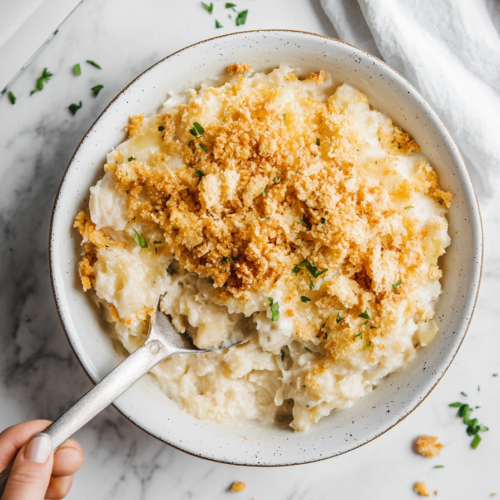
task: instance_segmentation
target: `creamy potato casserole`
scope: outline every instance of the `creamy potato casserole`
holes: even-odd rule
[[[83,253],[79,269],[84,290],[92,289],[114,327],[116,338],[130,353],[143,343],[157,298],[177,329],[190,335],[198,347],[212,347],[248,338],[248,342],[237,347],[201,355],[177,355],[161,363],[152,371],[163,391],[184,410],[198,418],[230,423],[252,422],[289,426],[301,432],[335,409],[345,408],[374,389],[383,377],[408,365],[418,347],[427,345],[439,330],[433,320],[435,303],[441,291],[438,260],[450,242],[445,215],[453,195],[441,189],[436,174],[411,137],[370,106],[366,96],[346,83],[336,87],[323,71],[299,78],[292,68],[282,66],[267,74],[254,72],[247,64],[230,65],[227,77],[220,86],[205,85],[179,94],[171,94],[157,115],[130,117],[127,139],[108,154],[104,176],[91,190],[89,206],[77,215],[75,223],[83,238]]]

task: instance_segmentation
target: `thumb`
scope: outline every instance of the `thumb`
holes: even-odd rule
[[[50,480],[53,462],[53,447],[51,438],[48,434],[40,433],[32,437],[28,443],[21,448],[13,464],[12,470],[7,483],[2,500],[43,500]]]

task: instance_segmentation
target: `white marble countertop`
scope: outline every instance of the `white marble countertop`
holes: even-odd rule
[[[5,96],[0,101],[0,285],[0,429],[24,420],[36,418],[54,419],[91,386],[69,347],[58,318],[52,296],[47,255],[50,216],[55,194],[66,166],[83,135],[105,106],[129,81],[154,62],[193,42],[238,30],[223,7],[223,0],[214,0],[215,15],[209,16],[197,0],[171,1],[85,0],[11,87],[18,100],[12,107]],[[500,371],[500,336],[496,330],[500,311],[500,198],[494,200],[484,221],[486,247],[482,287],[472,325],[459,353],[445,377],[423,404],[391,431],[359,449],[339,457],[315,464],[284,468],[244,468],[208,462],[172,449],[141,431],[110,407],[76,435],[85,449],[86,463],[77,475],[69,499],[124,500],[239,498],[243,500],[398,499],[418,498],[411,488],[416,481],[425,480],[431,491],[439,490],[439,498],[470,499],[489,498],[494,491],[500,493],[500,478],[498,474],[500,443],[500,378],[491,375]],[[317,0],[238,0],[238,7],[250,9],[244,29],[281,28],[301,30],[336,36]],[[460,399],[482,407],[474,413],[489,428],[477,450],[470,449],[464,425],[447,404]],[[411,452],[412,441],[422,433],[437,435],[445,446],[439,459],[429,460]],[[44,66],[55,74],[42,92],[28,96]],[[247,491],[237,494],[226,493],[233,480],[247,482]],[[82,100],[84,106],[74,117],[69,114],[67,105]],[[105,87],[96,100],[91,96],[90,87],[101,83]],[[83,74],[75,78],[71,69],[76,62],[82,63]],[[83,63],[90,58],[102,64],[102,72]],[[215,17],[225,26],[215,30]],[[433,469],[436,464],[444,465],[444,469]]]

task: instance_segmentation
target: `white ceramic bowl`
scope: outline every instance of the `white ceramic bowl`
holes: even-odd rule
[[[154,113],[166,98],[166,92],[197,85],[207,78],[223,75],[228,64],[239,62],[249,63],[258,71],[267,70],[284,63],[305,72],[323,70],[329,72],[337,83],[347,82],[365,93],[374,107],[386,114],[414,137],[438,173],[441,185],[455,194],[449,214],[451,245],[442,261],[444,267],[443,292],[438,304],[436,317],[440,328],[439,334],[427,348],[420,349],[414,361],[403,371],[387,377],[370,395],[356,402],[352,408],[332,413],[305,433],[294,433],[290,430],[244,425],[234,427],[198,420],[182,411],[162,393],[149,376],[143,378],[116,401],[115,406],[128,418],[148,433],[177,448],[204,458],[235,464],[270,466],[308,463],[342,454],[366,443],[387,431],[410,413],[430,392],[446,371],[463,341],[475,306],[482,266],[482,232],[479,209],[469,175],[456,145],[440,119],[414,87],[386,64],[369,54],[340,41],[304,32],[266,30],[232,34],[197,43],[162,60],[140,75],[118,95],[96,121],[82,140],[64,175],[54,207],[51,229],[50,258],[53,289],[62,323],[74,351],[90,378],[96,383],[121,361],[94,306],[82,291],[77,271],[81,240],[72,226],[74,217],[80,208],[87,205],[89,189],[102,174],[104,160],[111,147],[124,141],[124,127],[130,115]]]

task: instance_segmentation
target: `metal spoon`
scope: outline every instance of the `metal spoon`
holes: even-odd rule
[[[148,335],[144,344],[130,355],[104,378],[93,388],[46,429],[42,432],[51,435],[54,451],[59,447],[77,431],[109,405],[161,361],[175,354],[195,353],[196,354],[229,348],[244,342],[242,341],[213,349],[198,349],[192,342],[190,338],[176,331],[167,317],[160,309],[160,299],[156,307],[156,311],[150,322]],[[12,468],[12,462],[0,475],[0,498],[3,493]]]

